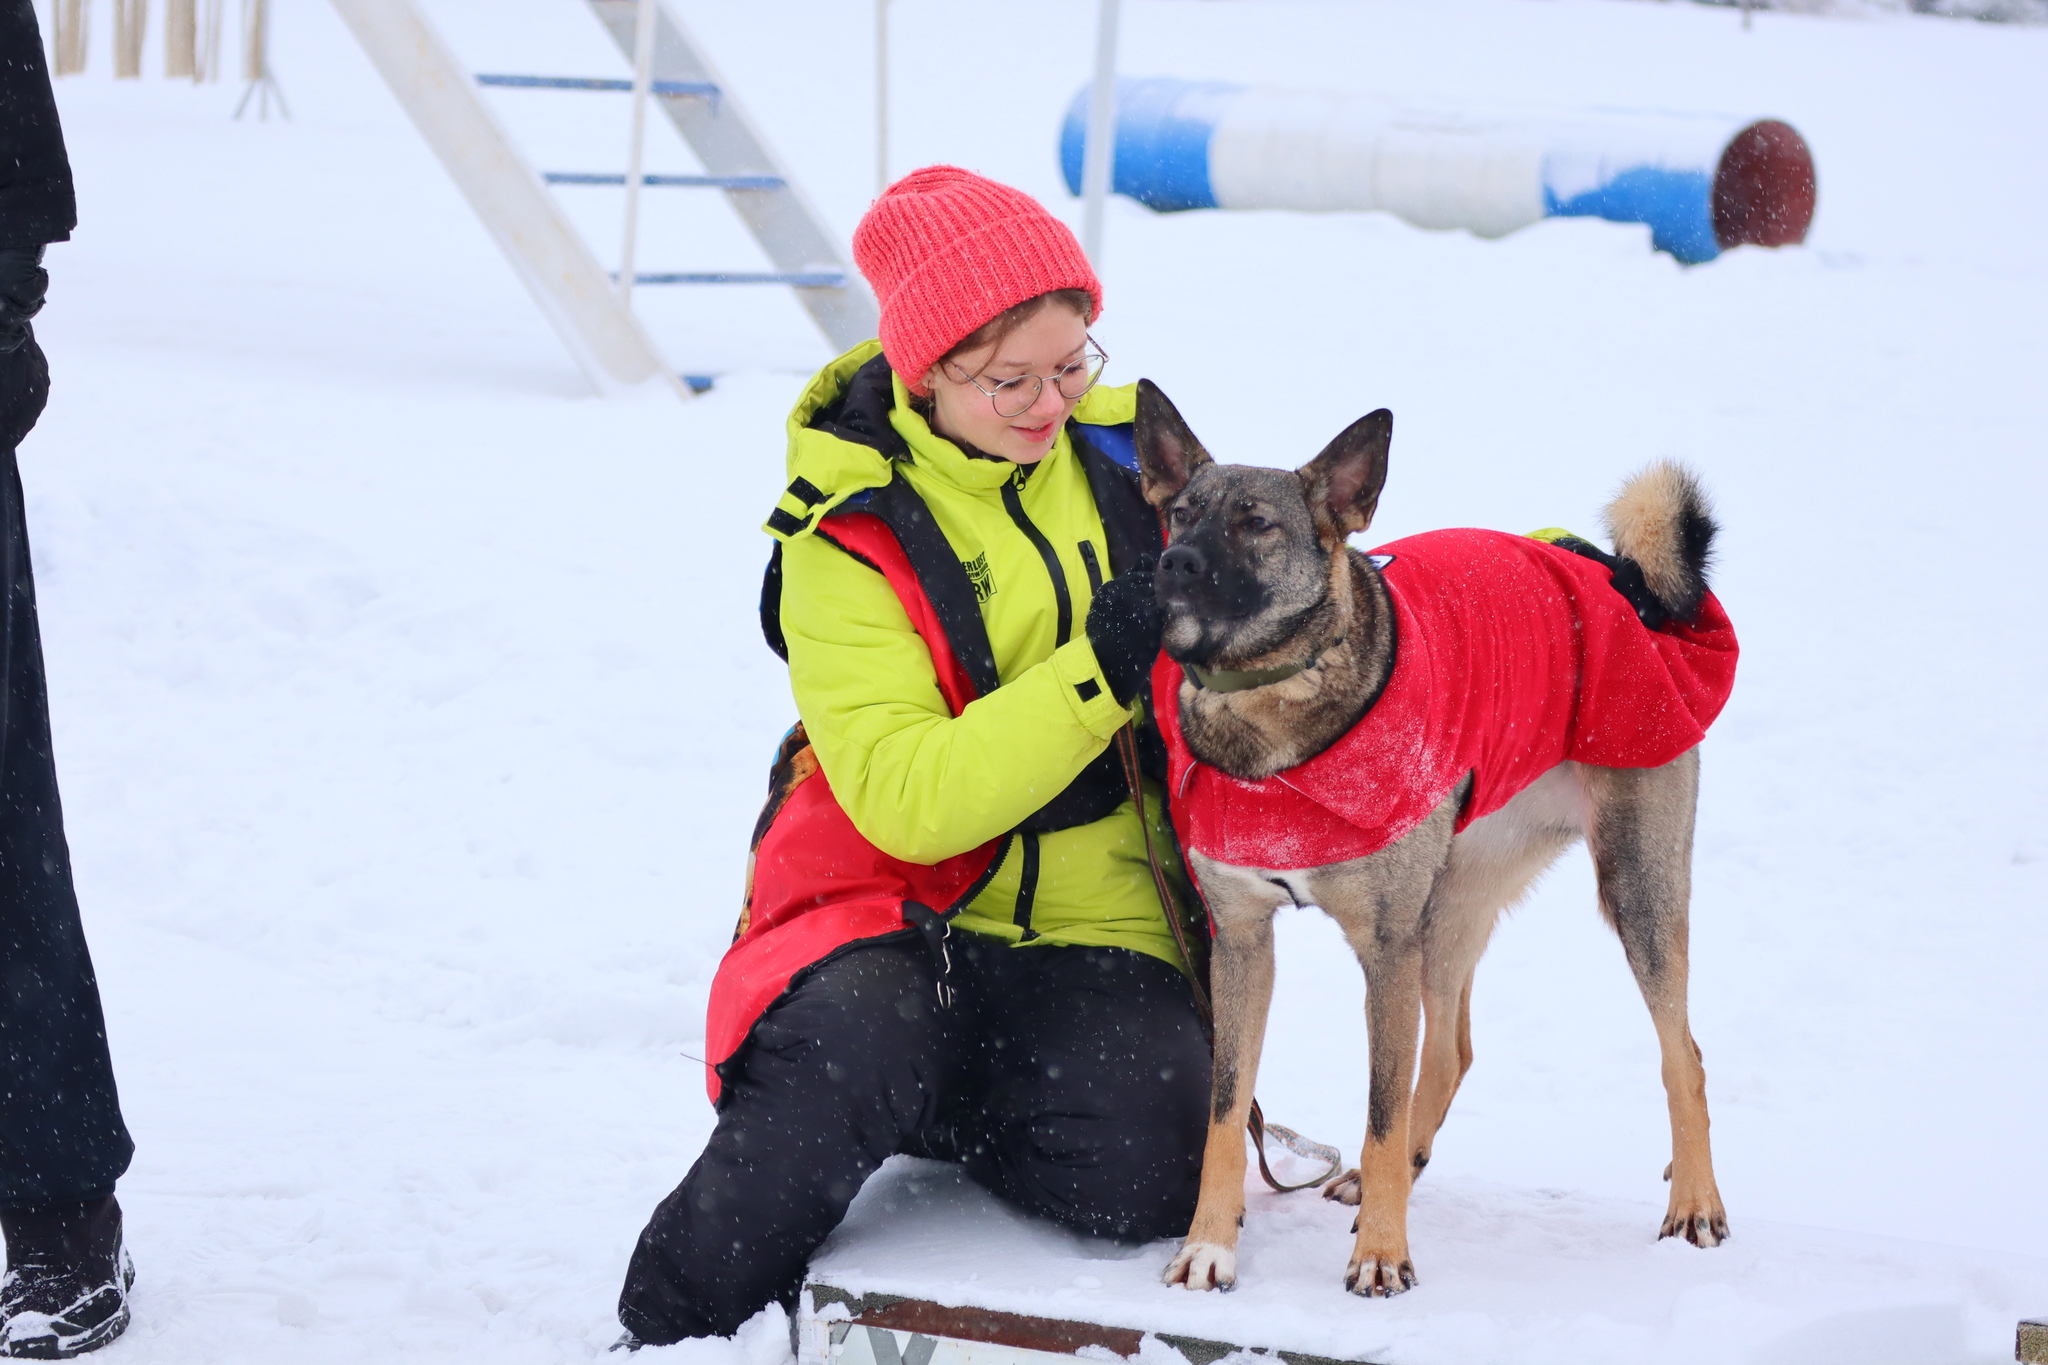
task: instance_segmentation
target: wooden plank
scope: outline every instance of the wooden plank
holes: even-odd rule
[[[1209,1365],[1237,1351],[1251,1349],[1291,1365],[1366,1365],[1370,1362],[1341,1361],[1312,1354],[1203,1339],[1124,1326],[1047,1318],[965,1306],[955,1306],[888,1294],[857,1295],[823,1282],[811,1282],[804,1287],[804,1305],[797,1329],[801,1341],[806,1325],[870,1327],[912,1333],[914,1337],[1074,1357],[1085,1348],[1105,1349],[1126,1360],[1136,1357],[1147,1334],[1177,1350],[1192,1365]],[[849,1317],[825,1317],[821,1310],[842,1306]],[[816,1365],[806,1357],[799,1365]]]
[[[2017,1327],[2015,1359],[2025,1365],[2048,1365],[2048,1318],[2021,1321]]]

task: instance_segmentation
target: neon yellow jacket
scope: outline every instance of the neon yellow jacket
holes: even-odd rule
[[[786,494],[769,532],[783,542],[781,621],[797,708],[833,792],[859,832],[888,855],[932,864],[1005,834],[1063,790],[1141,709],[1115,702],[1084,633],[1091,588],[1084,541],[1098,566],[1108,564],[1106,539],[1086,477],[1065,431],[1028,477],[1010,462],[973,457],[931,431],[896,378],[889,423],[909,446],[910,459],[890,461],[880,450],[811,425],[881,347],[871,341],[832,362],[808,386],[789,418],[788,476],[809,483],[811,503]],[[904,478],[921,497],[974,584],[1002,685],[953,716],[938,687],[929,652],[884,576],[812,532],[832,507],[895,478]],[[1158,901],[1135,808],[1128,800],[1101,821],[1038,836],[1038,877],[1029,908],[1030,943],[1117,946],[1180,962]],[[987,889],[958,916],[958,928],[1023,943],[1017,909],[1025,842],[1017,839]],[[1057,596],[1047,564],[1005,504],[1005,486],[1058,557],[1071,603],[1068,639],[1058,640]],[[1130,422],[1136,413],[1133,388],[1097,388],[1081,399],[1075,419],[1097,425]],[[1147,797],[1154,849],[1171,867],[1172,845],[1160,792]]]

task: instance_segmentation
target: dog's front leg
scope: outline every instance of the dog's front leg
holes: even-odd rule
[[[1345,1277],[1346,1289],[1365,1296],[1392,1296],[1414,1286],[1416,1278],[1408,1247],[1405,1215],[1414,1172],[1410,1136],[1415,1065],[1425,957],[1424,915],[1447,864],[1456,815],[1466,789],[1461,783],[1416,830],[1378,854],[1316,870],[1306,891],[1340,926],[1366,975],[1370,1064],[1368,1127],[1357,1174],[1359,1202],[1354,1249]]]
[[[1163,1273],[1164,1282],[1196,1290],[1233,1289],[1236,1277],[1236,1250],[1244,1209],[1246,1132],[1274,980],[1273,916],[1281,900],[1276,887],[1250,871],[1229,867],[1191,853],[1214,917],[1215,938],[1209,970],[1215,1029],[1211,1111],[1197,1209],[1183,1246]]]
[[[1422,954],[1419,942],[1412,942],[1379,944],[1360,953],[1366,969],[1370,1064],[1368,1128],[1359,1163],[1360,1200],[1354,1249],[1344,1280],[1346,1289],[1363,1296],[1386,1297],[1413,1288],[1416,1278],[1408,1247],[1406,1217],[1414,1170],[1409,1139],[1413,1101],[1412,1088],[1421,1000]]]

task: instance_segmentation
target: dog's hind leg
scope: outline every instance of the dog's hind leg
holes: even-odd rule
[[[1430,1159],[1435,1133],[1440,1129],[1451,1102],[1471,1064],[1470,1001],[1477,956],[1476,952],[1461,981],[1448,982],[1435,974],[1444,964],[1424,960],[1421,993],[1423,1032],[1418,1075],[1409,1121],[1410,1180],[1419,1178]],[[1324,1186],[1323,1197],[1349,1205],[1359,1205],[1362,1195],[1361,1169],[1354,1167]],[[1455,972],[1456,964],[1448,964],[1448,970]]]
[[[1657,769],[1582,768],[1590,815],[1588,837],[1598,876],[1601,910],[1618,934],[1654,1022],[1659,1041],[1672,1130],[1671,1193],[1659,1237],[1682,1236],[1699,1247],[1714,1247],[1728,1236],[1727,1218],[1712,1170],[1704,1071],[1700,1052],[1690,1032],[1687,1007],[1690,870],[1698,776],[1697,749]]]
[[[1410,1163],[1415,1177],[1429,1164],[1435,1137],[1473,1059],[1469,1006],[1476,968],[1503,911],[1519,902],[1559,855],[1582,836],[1585,800],[1574,764],[1563,764],[1547,773],[1500,810],[1476,821],[1453,839],[1449,863],[1430,896],[1423,923],[1423,1039],[1409,1135]],[[1359,1202],[1358,1172],[1352,1170],[1326,1188],[1325,1196],[1347,1203]]]
[[[1219,864],[1191,850],[1190,863],[1203,888],[1216,928],[1209,967],[1214,1016],[1214,1050],[1211,1115],[1205,1147],[1197,1209],[1184,1244],[1163,1273],[1164,1282],[1198,1290],[1234,1288],[1236,1273],[1236,1248],[1244,1210],[1244,1182],[1247,1164],[1246,1133],[1274,980],[1273,916],[1280,905],[1294,902],[1294,893],[1278,875]]]

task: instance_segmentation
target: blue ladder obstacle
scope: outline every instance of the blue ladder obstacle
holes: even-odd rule
[[[703,272],[635,272],[634,285],[713,285],[726,284],[779,285],[797,288],[837,288],[846,285],[847,275],[837,271],[777,272],[727,271],[707,271]]]
[[[1497,237],[1547,217],[1584,216],[1649,225],[1654,247],[1687,264],[1703,263],[1738,244],[1785,246],[1803,241],[1815,207],[1813,156],[1798,132],[1781,121],[1660,113],[1597,112],[1565,115],[1415,108],[1368,96],[1275,89],[1171,78],[1119,79],[1112,189],[1164,213],[1201,208],[1331,211],[1383,210],[1424,228],[1464,228],[1484,237]],[[1070,193],[1080,194],[1090,88],[1084,86],[1071,103],[1059,138],[1062,169]]]
[[[715,188],[725,190],[769,190],[783,188],[787,182],[777,176],[759,175],[720,176],[673,174],[644,174],[640,182],[647,187],[670,187]],[[626,179],[622,173],[545,172],[542,179],[548,184],[624,186]]]
[[[619,78],[573,77],[480,73],[475,78],[480,85],[505,88],[549,89],[632,92],[632,80]],[[702,81],[656,80],[650,84],[650,93],[657,96],[700,97],[716,101],[721,92],[716,84]]]
[[[634,285],[773,285],[800,288],[843,288],[848,280],[845,270],[749,271],[727,270],[634,272]],[[769,174],[712,175],[703,174],[643,174],[639,183],[648,188],[708,188],[726,191],[777,191],[789,187],[784,176]],[[619,92],[632,92],[633,81],[616,78],[479,73],[475,78],[479,85],[500,88]],[[652,95],[717,100],[721,92],[718,85],[709,81],[653,80],[649,88]],[[624,173],[543,171],[542,180],[551,185],[623,187],[628,179]],[[708,378],[702,388],[691,382],[694,391],[709,387]],[[686,382],[706,378],[685,376]]]
[[[655,6],[649,103],[672,124],[704,169],[701,175],[645,175],[640,182],[645,188],[718,189],[760,246],[772,270],[633,271],[634,285],[786,285],[831,345],[843,351],[873,336],[878,324],[875,300],[846,260],[840,241],[785,169],[747,113],[742,99],[716,70],[703,48],[665,5]],[[632,79],[518,73],[479,74],[478,83],[499,88],[631,93]],[[635,58],[640,0],[585,0],[628,64]],[[541,177],[550,186],[625,186],[623,173],[556,171]]]

